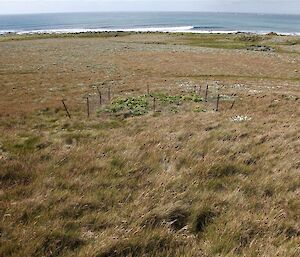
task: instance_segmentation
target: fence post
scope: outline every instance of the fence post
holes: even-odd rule
[[[205,100],[205,102],[207,102],[208,94],[208,84],[206,87]]]
[[[148,84],[147,87],[147,95],[150,95],[150,89]]]
[[[235,99],[232,103],[231,108],[230,106],[230,110],[233,109],[233,108],[235,104]]]
[[[156,98],[154,96],[153,101],[153,109],[155,113],[156,110]]]
[[[102,104],[102,96],[101,92],[97,86],[97,90],[99,95],[99,103],[101,107]]]
[[[110,104],[111,101],[111,88],[109,85],[108,90],[108,100]]]
[[[90,115],[90,110],[89,101],[89,97],[86,98],[87,102],[87,116],[89,119]]]
[[[219,109],[219,105],[220,95],[218,93],[217,102],[216,110],[218,113]]]
[[[64,101],[65,100],[61,100],[63,104],[63,105],[68,117],[71,119],[71,116]]]

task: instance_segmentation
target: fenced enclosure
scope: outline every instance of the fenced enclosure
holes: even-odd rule
[[[227,109],[233,109],[236,101],[234,96],[219,94],[223,86],[218,85],[211,85],[207,84],[203,85],[186,83],[180,84],[180,90],[158,90],[150,85],[146,85],[145,88],[139,90],[139,92],[135,91],[131,92],[125,92],[118,90],[117,86],[111,83],[99,83],[90,85],[91,91],[83,97],[82,108],[88,118],[96,117],[104,113],[116,116],[127,118],[133,116],[138,116],[145,115],[151,112],[158,113],[175,113],[192,111],[195,112],[207,112],[211,111],[218,112]],[[67,116],[72,119],[71,106],[67,106],[67,99],[63,99],[62,103]],[[140,92],[144,90],[144,94]]]

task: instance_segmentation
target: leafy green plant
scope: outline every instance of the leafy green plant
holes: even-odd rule
[[[151,95],[145,95],[134,97],[130,97],[123,99],[117,99],[113,101],[111,105],[105,108],[104,111],[112,113],[126,112],[133,116],[138,116],[143,115],[148,113],[152,107],[153,98],[155,98],[158,104],[165,106],[171,105],[171,112],[177,113],[179,110],[178,108],[174,108],[174,104],[179,105],[185,102],[191,102],[198,103],[203,101],[202,97],[194,93],[186,95],[168,95],[164,93],[155,93]]]
[[[167,95],[163,93],[159,93],[152,95],[157,98],[161,103],[165,103],[170,104],[176,103],[178,104],[184,101],[191,101],[196,103],[204,101],[203,100],[203,98],[198,95],[194,93],[187,95]]]
[[[113,102],[110,106],[105,109],[107,111],[112,113],[116,113],[122,111],[129,111],[131,115],[136,116],[142,115],[147,113],[149,110],[149,105],[147,100],[147,96],[139,96],[137,97],[131,97],[124,99],[118,99],[114,101]]]

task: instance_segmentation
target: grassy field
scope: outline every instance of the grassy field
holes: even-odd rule
[[[87,33],[63,34],[32,34],[24,35],[8,34],[0,37],[0,42],[14,41],[33,40],[42,39],[65,38],[110,38],[123,37],[127,38],[131,36],[135,37],[142,34],[142,43],[151,44],[186,45],[211,48],[228,49],[246,49],[255,46],[264,46],[269,47],[275,51],[280,52],[294,53],[299,54],[300,52],[299,48],[300,42],[299,36],[280,36],[275,34],[261,35],[249,34],[245,33],[224,35],[225,34],[205,34],[183,33],[167,33],[169,37],[166,37],[166,33],[147,33],[151,38],[154,34],[154,37],[159,36],[160,38],[153,42],[147,36],[145,42],[145,33],[133,32],[85,32]],[[289,47],[294,49],[289,49]]]
[[[93,256],[97,257],[112,256],[272,256],[295,257],[300,255],[300,129],[299,86],[300,76],[299,37],[232,35],[200,35],[148,33],[94,34],[48,36],[0,36],[0,256]],[[250,45],[262,45],[274,48],[275,52],[262,52],[246,50]],[[61,99],[66,103],[71,119],[66,114]],[[89,100],[90,117],[87,117],[87,96]],[[220,104],[216,112],[218,94]]]

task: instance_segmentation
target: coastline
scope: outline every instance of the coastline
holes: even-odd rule
[[[26,30],[22,31],[12,30],[0,30],[0,36],[11,34],[16,35],[53,34],[68,34],[89,33],[94,33],[125,32],[148,33],[180,33],[203,34],[247,34],[262,35],[266,35],[272,33],[274,33],[280,36],[300,36],[300,32],[291,32],[269,31],[254,31],[232,30],[216,30],[198,29],[197,27],[189,26],[179,26],[177,27],[149,27],[143,28],[145,27],[133,28],[123,28],[109,29],[105,28],[93,29],[86,29],[82,28],[74,29],[57,29],[35,30]]]

